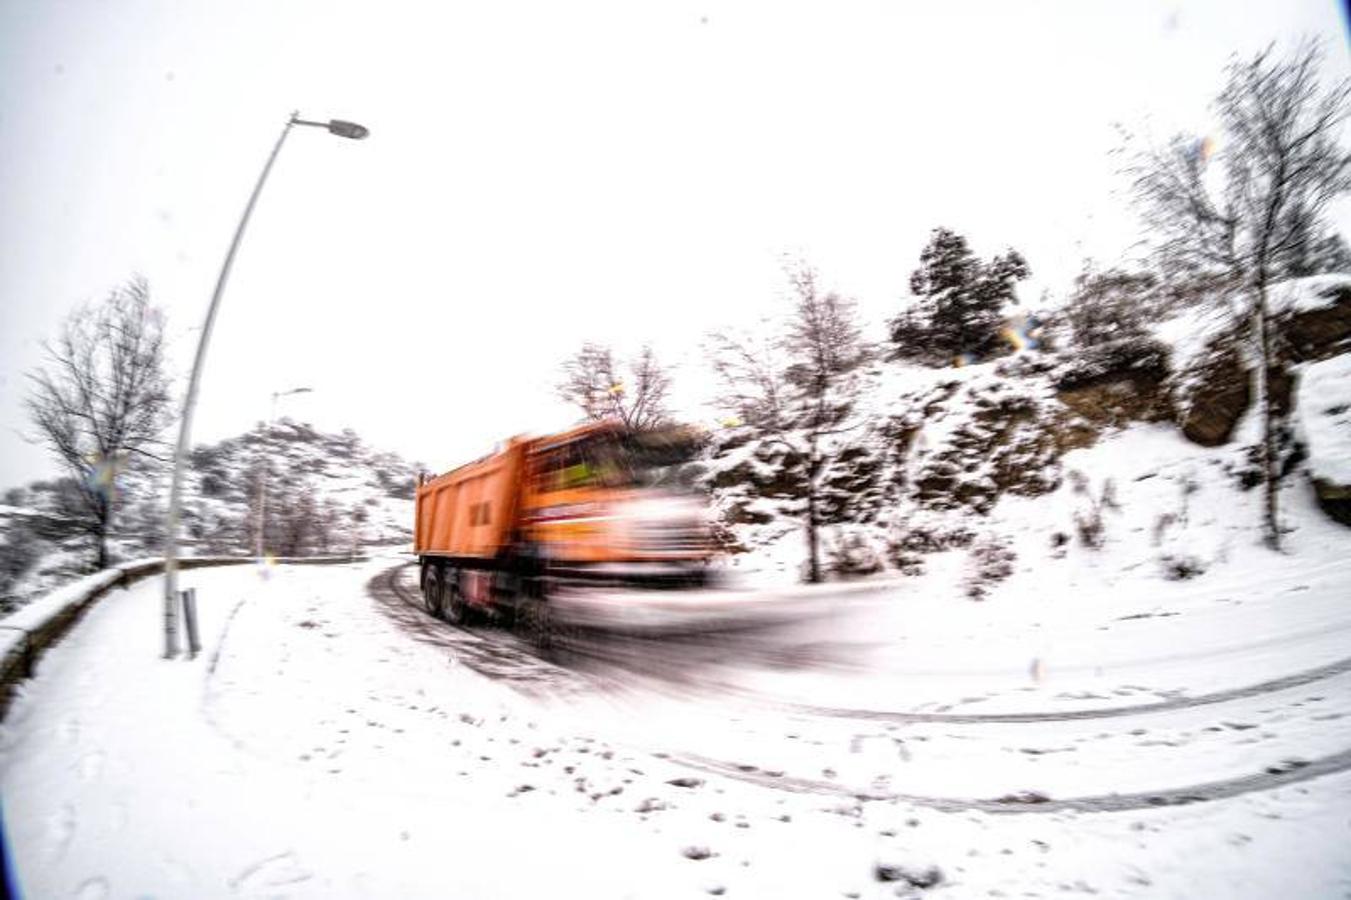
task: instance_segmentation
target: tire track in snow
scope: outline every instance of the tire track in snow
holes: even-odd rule
[[[702,682],[692,678],[689,659],[669,660],[663,657],[670,649],[661,645],[616,653],[614,647],[604,647],[601,653],[580,645],[567,648],[567,655],[582,658],[590,657],[642,677],[650,688],[659,688],[658,682],[664,679],[682,687],[705,687],[725,696],[734,695],[786,711],[830,718],[917,724],[1025,724],[1118,718],[1219,704],[1298,687],[1351,672],[1351,657],[1273,679],[1191,697],[1180,697],[1148,703],[1072,710],[993,713],[913,712],[825,706],[786,701],[723,682]],[[417,638],[463,652],[464,663],[487,677],[515,682],[570,677],[595,687],[619,680],[593,672],[581,672],[542,660],[533,650],[513,646],[490,635],[479,635],[445,625],[425,611],[420,597],[400,584],[401,572],[417,564],[405,563],[378,574],[368,585],[368,593],[387,604],[394,597],[417,612],[411,623],[406,613],[395,617]]]
[[[826,717],[881,721],[914,724],[930,723],[943,724],[1008,724],[1058,722],[1133,716],[1216,704],[1249,698],[1309,684],[1351,671],[1351,658],[1345,658],[1323,666],[1244,686],[1206,694],[1143,704],[1060,711],[993,713],[984,714],[956,713],[893,712],[881,710],[853,709],[797,704],[790,704],[794,710]]]
[[[752,766],[731,763],[691,754],[670,754],[669,760],[695,770],[782,791],[840,796],[862,801],[900,801],[948,812],[973,810],[994,814],[1039,814],[1062,812],[1107,813],[1187,805],[1231,798],[1250,793],[1268,791],[1351,769],[1351,748],[1313,760],[1275,766],[1264,772],[1211,782],[1156,790],[1091,795],[1061,799],[1011,794],[999,799],[955,798],[918,795],[897,792],[854,790],[834,783],[767,772]]]
[[[1308,685],[1351,672],[1351,656],[1322,666],[1255,683],[1208,693],[1144,703],[1079,709],[977,713],[902,711],[840,707],[796,702],[746,688],[730,682],[697,677],[698,659],[686,655],[690,643],[642,641],[628,648],[605,645],[596,648],[568,647],[568,656],[591,660],[641,677],[658,690],[660,681],[687,688],[698,688],[721,697],[735,697],[785,712],[828,718],[892,722],[902,724],[1027,724],[1120,718],[1227,703]]]
[[[400,564],[378,573],[369,580],[366,589],[398,627],[419,641],[450,651],[455,660],[485,677],[504,682],[530,695],[575,694],[594,691],[597,686],[594,680],[544,660],[503,633],[498,634],[474,632],[453,626],[433,617],[424,607],[421,596],[403,583],[403,574],[417,564],[411,562]]]
[[[703,772],[782,791],[819,794],[877,801],[896,800],[945,811],[975,810],[995,814],[1024,814],[1066,812],[1102,813],[1148,809],[1208,802],[1271,790],[1351,770],[1351,748],[1324,757],[1275,767],[1263,772],[1204,783],[1155,790],[1089,795],[1059,799],[1013,793],[1003,798],[959,798],[852,789],[836,783],[768,772],[755,767],[693,754],[660,754],[671,762]],[[598,679],[546,662],[529,650],[506,646],[506,642],[448,626],[425,612],[420,598],[399,581],[411,562],[377,574],[368,584],[368,592],[387,607],[401,625],[413,621],[411,632],[419,639],[462,653],[465,664],[486,676],[511,681],[552,681],[570,676],[595,690]],[[1319,667],[1236,688],[1191,697],[1126,706],[1052,712],[970,714],[966,713],[909,713],[777,703],[777,707],[824,717],[866,719],[916,723],[980,724],[1037,723],[1123,717],[1217,704],[1303,686],[1351,671],[1351,657]],[[517,667],[524,667],[530,674],[523,677]]]

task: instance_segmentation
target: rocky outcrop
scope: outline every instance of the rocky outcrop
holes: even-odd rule
[[[1255,398],[1255,375],[1245,358],[1249,332],[1246,322],[1237,322],[1213,336],[1194,362],[1171,378],[1179,426],[1188,439],[1203,446],[1216,446],[1229,442],[1237,424]],[[1270,374],[1270,388],[1275,413],[1284,417],[1294,410],[1296,382],[1293,370],[1296,365],[1329,359],[1351,351],[1351,286],[1335,285],[1309,294],[1312,298],[1273,313],[1274,365]]]
[[[1314,477],[1312,481],[1319,505],[1328,516],[1343,525],[1351,527],[1351,484],[1342,484]]]
[[[1289,362],[1296,363],[1322,361],[1351,351],[1351,287],[1339,286],[1326,291],[1322,296],[1330,302],[1321,308],[1302,310],[1277,316],[1278,329],[1283,339],[1284,351]]]
[[[876,370],[876,382],[861,392],[854,419],[829,446],[819,480],[818,513],[823,524],[842,527],[884,525],[900,510],[989,512],[1004,495],[1032,497],[1053,491],[1061,485],[1063,454],[1093,444],[1104,432],[1140,422],[1174,423],[1187,439],[1206,448],[1228,444],[1255,401],[1256,383],[1247,322],[1230,320],[1226,309],[1214,303],[1187,312],[1154,335],[1139,334],[1082,349],[1019,354],[971,369],[908,367]],[[1351,281],[1333,278],[1282,284],[1271,291],[1279,362],[1271,377],[1272,399],[1283,420],[1277,434],[1282,474],[1304,469],[1307,435],[1296,435],[1292,426],[1305,400],[1300,382],[1320,359],[1351,358]],[[805,495],[800,459],[772,446],[746,447],[743,440],[715,452],[711,483],[729,525],[770,526],[780,511],[796,514]],[[1329,515],[1351,521],[1351,485],[1322,474],[1316,484]],[[1237,473],[1245,487],[1261,480],[1254,463]]]
[[[1253,376],[1244,362],[1239,341],[1230,333],[1213,341],[1197,366],[1175,384],[1178,414],[1177,423],[1186,437],[1194,443],[1207,447],[1219,446],[1229,441],[1238,423],[1248,408],[1254,396]]]
[[[1056,387],[1058,399],[1084,422],[1101,427],[1116,427],[1131,421],[1171,421],[1175,414],[1166,381],[1169,371],[1168,349],[1160,342],[1146,338],[1133,338],[1099,345],[1087,349],[1063,365],[1057,373]]]
[[[1300,435],[1307,448],[1307,469],[1320,505],[1329,516],[1343,524],[1351,525],[1351,354],[1345,354],[1309,365],[1299,382],[1297,416]]]
[[[951,405],[964,413],[940,448],[933,448],[920,462],[914,485],[916,499],[927,508],[938,510],[966,507],[981,513],[987,512],[1002,495],[1037,496],[1057,489],[1061,479],[1059,459],[1066,450],[1091,443],[1097,432],[1044,399],[1034,387],[1036,382],[990,380],[965,384],[958,395],[951,397]]]

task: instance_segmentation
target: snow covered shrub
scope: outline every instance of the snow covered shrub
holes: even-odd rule
[[[200,494],[204,497],[211,498],[218,498],[226,496],[229,485],[227,480],[213,471],[205,471],[201,477],[199,487]]]
[[[749,548],[737,538],[735,533],[723,519],[715,518],[710,523],[710,540],[714,548],[721,553],[732,554],[739,554],[747,552]]]
[[[992,536],[987,536],[974,544],[971,549],[968,564],[968,571],[963,581],[963,586],[967,597],[973,600],[982,600],[993,585],[1009,577],[1012,573],[1016,555],[1005,540]]]
[[[1092,508],[1086,511],[1081,510],[1074,513],[1074,519],[1076,530],[1082,545],[1090,549],[1101,549],[1105,541],[1105,529],[1100,509]]]
[[[31,567],[41,554],[42,541],[26,523],[12,523],[0,539],[0,612],[10,612],[10,589]]]
[[[1073,518],[1077,534],[1082,545],[1091,549],[1100,549],[1105,542],[1105,524],[1103,518],[1103,510],[1120,511],[1120,506],[1116,498],[1115,483],[1110,477],[1104,481],[1100,492],[1095,498],[1088,479],[1081,471],[1073,470],[1068,474],[1073,493],[1086,497],[1087,506],[1076,511]]]
[[[1062,390],[1072,390],[1111,377],[1121,377],[1132,374],[1151,381],[1161,381],[1170,371],[1168,346],[1155,339],[1142,336],[1111,341],[1085,348],[1073,356],[1065,359],[1058,374],[1057,387]]]
[[[1147,317],[1157,311],[1158,279],[1150,273],[1119,269],[1095,270],[1087,265],[1075,281],[1074,288],[1060,313],[1072,330],[1075,345],[1081,348],[1091,347],[1143,336],[1146,332]]]
[[[924,574],[923,557],[919,554],[905,550],[895,545],[889,545],[889,559],[893,567],[903,575],[912,576],[917,576]]]
[[[877,553],[869,543],[860,534],[850,533],[837,540],[827,548],[829,570],[837,576],[848,577],[874,574],[884,567]]]
[[[925,554],[968,547],[976,537],[972,531],[960,525],[940,525],[927,522],[917,523],[907,519],[894,524],[886,539],[885,554],[892,567],[906,575],[923,575],[923,558]]]
[[[1156,518],[1153,530],[1153,543],[1156,547],[1161,545],[1168,529],[1178,522],[1178,517],[1174,514],[1170,512],[1161,514]]]
[[[901,550],[919,554],[937,552],[955,548],[964,548],[970,545],[975,536],[970,530],[961,526],[950,526],[946,527],[901,523],[893,532],[889,544]]]
[[[1170,529],[1177,525],[1186,530],[1189,520],[1190,498],[1200,490],[1199,482],[1191,471],[1186,471],[1173,479],[1177,485],[1179,492],[1179,508],[1177,512],[1165,512],[1158,516],[1153,527],[1153,546],[1163,546],[1168,537]]]
[[[1202,574],[1206,571],[1206,565],[1197,556],[1186,554],[1175,555],[1171,554],[1164,554],[1159,560],[1163,575],[1166,579],[1171,581],[1186,580]]]
[[[1178,490],[1178,507],[1176,512],[1164,512],[1157,517],[1153,531],[1153,544],[1160,549],[1157,559],[1162,576],[1169,581],[1187,580],[1203,574],[1212,562],[1223,562],[1224,546],[1216,547],[1204,530],[1191,530],[1189,526],[1191,497],[1199,492],[1200,484],[1193,472],[1189,470],[1171,478]]]
[[[1181,509],[1180,518],[1183,524],[1187,524],[1189,512],[1190,498],[1199,491],[1200,485],[1193,472],[1187,471],[1182,474],[1178,481],[1181,498]]]

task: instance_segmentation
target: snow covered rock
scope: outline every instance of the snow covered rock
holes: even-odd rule
[[[1273,292],[1274,314],[1289,357],[1293,362],[1316,361],[1351,351],[1351,276],[1322,276],[1294,281],[1280,286]]]
[[[1254,398],[1253,376],[1244,359],[1243,345],[1245,328],[1229,328],[1212,337],[1190,367],[1176,373],[1172,382],[1178,415],[1177,423],[1186,437],[1200,446],[1213,447],[1227,443]]]
[[[1299,428],[1308,451],[1308,467],[1320,504],[1329,515],[1342,523],[1351,525],[1351,353],[1309,365],[1300,378],[1296,405]]]
[[[1130,421],[1165,421],[1173,418],[1172,404],[1165,383],[1169,370],[1169,349],[1160,341],[1146,337],[1133,337],[1090,347],[1072,357],[1062,365],[1057,375],[1057,398],[1086,420],[1099,425],[1118,426]]]
[[[1171,384],[1178,413],[1178,424],[1190,441],[1208,447],[1227,443],[1255,396],[1254,374],[1249,356],[1250,333],[1245,321],[1232,319],[1232,310],[1217,308],[1186,312],[1160,330],[1180,351]],[[1276,364],[1271,374],[1271,388],[1276,411],[1283,416],[1292,409],[1294,384],[1291,368],[1298,363],[1323,360],[1351,350],[1351,279],[1343,276],[1322,276],[1289,281],[1272,288],[1269,300],[1275,331]]]

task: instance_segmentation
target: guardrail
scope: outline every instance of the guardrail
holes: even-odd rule
[[[0,721],[7,712],[17,683],[32,676],[38,658],[67,632],[94,602],[113,589],[126,587],[139,580],[162,573],[165,562],[160,558],[149,558],[121,564],[90,575],[64,586],[0,619]],[[178,560],[179,569],[249,564],[256,562],[255,557],[189,557]],[[274,559],[278,564],[339,564],[366,561],[366,556],[304,557]]]

